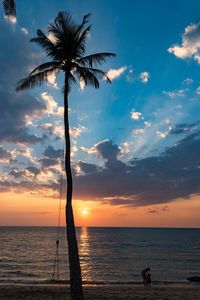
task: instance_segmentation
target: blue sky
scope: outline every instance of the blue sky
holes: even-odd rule
[[[61,91],[63,84],[62,74],[54,78],[50,78],[47,84],[33,91],[17,94],[13,91],[17,81],[26,76],[32,68],[46,59],[38,47],[29,43],[29,38],[34,37],[38,28],[47,33],[48,22],[53,20],[59,10],[69,10],[78,23],[84,15],[91,12],[92,29],[88,41],[88,53],[109,51],[117,54],[116,58],[112,58],[102,68],[112,80],[112,85],[102,82],[99,91],[87,87],[73,86],[70,96],[70,114],[74,175],[77,182],[77,198],[106,200],[112,205],[123,205],[138,206],[172,202],[179,198],[186,198],[199,193],[198,176],[198,152],[193,155],[189,150],[196,146],[198,150],[200,89],[199,73],[200,63],[200,44],[199,1],[89,1],[23,1],[17,0],[17,22],[11,22],[3,17],[3,11],[1,6],[0,34],[1,46],[0,62],[5,75],[1,83],[1,104],[0,157],[2,161],[1,172],[2,191],[19,189],[23,191],[31,187],[33,190],[42,189],[47,184],[56,193],[60,169],[59,164],[60,156],[63,145],[62,136],[62,116],[63,96]],[[167,181],[169,185],[176,184],[167,197],[162,191],[162,187]],[[115,189],[123,174],[129,174],[121,190]],[[137,175],[141,178],[141,192],[132,182],[136,179]],[[87,183],[95,186],[90,195],[86,192]],[[175,165],[181,170],[173,179]],[[105,185],[105,193],[102,194],[100,185]],[[113,186],[114,192],[107,188],[107,184]],[[114,179],[110,182],[106,182],[108,176]],[[153,175],[156,181],[150,184]],[[181,161],[181,168],[177,161],[178,157]],[[183,185],[188,187],[183,193]],[[9,67],[4,63],[10,60]],[[140,167],[140,173],[136,173]]]

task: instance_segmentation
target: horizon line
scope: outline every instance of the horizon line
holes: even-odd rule
[[[143,229],[200,229],[200,227],[176,227],[158,226],[152,226],[148,227],[144,226],[76,226],[77,230],[79,228],[126,228]],[[2,227],[25,227],[46,228],[58,228],[58,226],[40,225],[0,225],[0,229]],[[60,226],[60,228],[66,228],[66,226]]]

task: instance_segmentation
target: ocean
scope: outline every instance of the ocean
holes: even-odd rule
[[[141,271],[146,267],[151,267],[152,282],[183,282],[187,281],[187,277],[200,275],[200,229],[179,229],[157,228],[91,228],[83,227],[77,229],[77,234],[79,246],[80,259],[84,283],[92,284],[120,284],[142,282]],[[57,228],[53,227],[0,227],[0,283],[49,283],[52,277],[54,259],[56,250]],[[60,279],[65,281],[69,281],[69,272],[65,228],[61,228],[60,234],[59,255]]]

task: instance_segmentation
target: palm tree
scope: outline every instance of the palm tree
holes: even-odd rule
[[[3,2],[4,12],[5,10],[5,15],[9,17],[15,17],[16,15],[16,7],[15,0],[4,0]]]
[[[99,88],[99,79],[104,79],[109,83],[111,82],[105,72],[96,68],[96,66],[106,61],[107,58],[116,56],[112,53],[98,53],[85,56],[86,44],[87,38],[91,28],[91,25],[86,25],[88,22],[90,14],[84,16],[81,24],[77,24],[72,20],[72,16],[66,12],[59,12],[53,23],[49,23],[48,31],[53,37],[53,41],[48,38],[41,30],[37,30],[37,36],[30,41],[34,42],[40,46],[51,60],[40,65],[31,72],[28,77],[21,80],[18,84],[16,90],[19,91],[33,88],[40,85],[47,80],[49,75],[63,71],[64,73],[64,128],[66,145],[65,146],[65,166],[67,181],[66,212],[66,219],[67,235],[69,259],[71,296],[73,300],[83,299],[82,286],[82,281],[78,250],[75,228],[72,205],[72,200],[73,184],[71,168],[70,149],[69,121],[68,114],[68,95],[70,90],[71,84],[76,82],[78,80],[84,82],[85,86],[90,85],[95,88]]]

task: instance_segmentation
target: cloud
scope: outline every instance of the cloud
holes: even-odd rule
[[[108,76],[110,80],[113,80],[117,78],[122,74],[124,73],[127,68],[127,66],[123,66],[123,67],[118,68],[120,69],[110,69],[107,73],[106,75]]]
[[[54,43],[55,41],[56,43],[56,38],[54,34],[51,32],[48,34],[48,39],[52,40],[50,41]]]
[[[146,133],[148,128],[151,127],[152,123],[151,125],[151,122],[147,121],[144,121],[144,127],[140,127],[140,128],[133,129],[132,134],[133,132],[134,137],[136,137],[140,135],[140,136]]]
[[[41,170],[33,166],[29,166],[31,167],[27,167],[26,170],[28,171],[36,177],[36,176],[40,174]]]
[[[199,95],[200,95],[200,85],[196,90],[196,94]]]
[[[54,149],[54,147],[50,145],[45,149],[44,153],[44,157],[45,155],[47,158],[56,159],[60,159],[60,161],[63,157],[63,150],[61,149]]]
[[[141,119],[142,115],[142,113],[138,112],[133,110],[131,113],[131,119],[136,120],[136,121],[140,119]]]
[[[157,136],[161,138],[165,138],[169,135],[169,131],[161,131],[157,130],[156,132]]]
[[[116,145],[110,140],[108,138],[97,143],[92,147],[91,148],[81,147],[81,148],[85,153],[90,155],[91,154],[95,154],[99,155],[102,159],[108,159],[113,157],[113,152],[115,152],[115,160],[118,154],[119,155],[121,153],[120,148]]]
[[[76,138],[80,136],[81,134],[87,130],[87,128],[83,126],[78,126],[80,127],[70,127],[69,131],[71,136],[71,137]]]
[[[20,170],[17,168],[11,168],[13,169],[9,172],[9,176],[10,175],[16,179],[21,178],[25,179],[26,178],[27,180],[28,175],[27,177],[27,173],[26,170]]]
[[[0,144],[0,161],[3,162],[9,162],[12,158],[13,157],[12,152],[6,149],[2,146]]]
[[[64,137],[64,125],[60,125],[60,122],[55,122],[55,124],[49,123],[45,123],[39,126],[38,127],[38,128],[43,130],[47,135],[57,139],[63,139]]]
[[[192,84],[194,81],[192,78],[187,78],[183,80],[183,84],[188,85]]]
[[[167,205],[161,207],[159,206],[158,206],[155,208],[152,207],[148,208],[147,212],[151,214],[152,213],[157,213],[155,214],[166,212],[170,211],[169,210]]]
[[[1,99],[0,104],[0,141],[19,143],[36,143],[42,141],[44,138],[44,136],[41,137],[34,133],[30,133],[27,126],[29,121],[36,116],[40,116],[46,110],[45,106],[36,99],[26,94],[22,96],[23,95],[15,95],[13,91],[13,93],[6,90],[4,91],[0,90]]]
[[[146,71],[144,71],[140,73],[135,72],[135,69],[133,69],[132,65],[131,65],[126,68],[127,70],[126,81],[130,83],[134,83],[135,81],[139,81],[145,84],[149,81],[150,77],[150,73]]]
[[[163,91],[163,94],[173,99],[176,98],[180,97],[184,97],[185,96],[187,91],[189,90],[187,89],[178,89],[180,90],[168,91]]]
[[[139,77],[141,81],[141,82],[146,83],[149,81],[150,75],[147,71],[142,72],[140,73]]]
[[[96,144],[95,147],[97,152],[100,156],[103,159],[112,160],[116,160],[118,155],[120,154],[120,148],[110,140],[106,139],[108,140],[104,140]]]
[[[26,144],[26,147],[22,147],[20,148],[19,146],[12,151],[14,156],[14,157],[18,157],[23,158],[30,160],[30,161],[34,159],[32,153],[33,150],[30,146],[29,148]]]
[[[158,156],[135,160],[131,160],[126,164],[118,159],[119,151],[119,147],[110,141],[103,141],[99,144],[104,149],[103,153],[100,149],[102,158],[106,158],[105,167],[99,171],[91,174],[82,175],[75,178],[75,189],[76,197],[82,197],[82,199],[93,199],[105,201],[113,205],[117,205],[140,206],[167,203],[175,200],[179,198],[188,198],[194,194],[200,192],[199,180],[200,172],[200,160],[199,156],[200,138],[200,131],[197,131],[189,135],[166,150]]]
[[[27,68],[34,63],[38,63],[39,58],[36,54],[32,52],[31,46],[28,42],[28,37],[23,32],[16,30],[14,32],[10,25],[1,21],[1,26],[0,43],[2,48],[0,60],[0,66],[1,72],[5,75],[1,77],[0,94],[0,141],[19,143],[36,143],[42,141],[44,137],[32,132],[30,127],[30,122],[33,118],[40,117],[45,113],[46,109],[45,103],[37,99],[26,92],[20,93],[15,92],[16,83],[24,76],[27,74]],[[13,52],[13,56],[9,54]]]
[[[43,100],[44,100],[46,108],[48,114],[58,116],[63,116],[64,110],[64,108],[63,107],[59,107],[57,102],[54,99],[54,97],[46,92],[42,92],[40,95]]]
[[[97,170],[100,168],[95,165],[88,163],[87,163],[83,161],[78,161],[79,172],[77,173],[81,174],[82,171],[84,175],[85,174],[89,174],[97,172]]]
[[[193,58],[197,63],[200,63],[200,23],[195,23],[197,24],[192,24],[186,27],[182,36],[182,41],[181,45],[176,44],[168,48],[168,52],[173,54],[177,57],[183,59],[189,58]]]
[[[200,159],[199,155],[200,141],[200,131],[198,126],[192,127],[192,123],[187,125],[195,129],[179,141],[161,153],[154,156],[141,159],[131,159],[125,163],[120,160],[121,152],[121,148],[110,140],[103,140],[96,144],[92,147],[103,161],[104,165],[100,167],[95,164],[87,163],[81,160],[77,163],[79,170],[74,177],[75,199],[99,201],[113,205],[127,206],[131,207],[155,205],[161,205],[159,211],[166,211],[168,207],[163,205],[181,198],[188,199],[196,194],[200,194],[200,187],[199,183],[200,173]],[[29,166],[24,172],[28,172],[33,179],[37,176],[37,180],[32,180],[23,176],[23,170],[15,169],[10,170],[13,176],[19,180],[17,182],[7,178],[7,176],[1,177],[0,184],[0,191],[2,192],[11,190],[21,192],[27,191],[38,192],[45,196],[57,197],[60,185],[59,176],[59,161],[56,157],[58,153],[56,149],[48,146],[45,151],[45,157],[39,160],[41,167],[37,166]],[[52,180],[52,174],[57,174],[57,179]],[[64,180],[64,186],[66,190],[66,181]],[[180,123],[177,127],[183,127]],[[20,177],[22,179],[19,183]]]
[[[131,150],[133,145],[134,144],[129,142],[125,142],[121,144],[120,147],[120,156],[123,156],[131,152]]]
[[[43,158],[38,161],[42,164],[41,165],[42,169],[47,168],[58,165],[60,163],[57,159],[49,158]]]
[[[144,122],[145,127],[147,127],[147,128],[151,126],[152,125],[151,122],[147,121]]]
[[[49,74],[47,78],[48,82],[52,88],[53,87],[54,89],[58,89],[58,86],[56,80],[56,72],[53,72],[55,73],[51,73],[50,76]]]
[[[29,33],[27,29],[23,27],[22,26],[21,31],[26,35],[30,34]]]
[[[137,128],[133,130],[133,134],[137,136],[138,135],[142,134],[146,131],[145,130],[144,128]]]
[[[82,146],[81,145],[81,150],[85,153],[89,155],[94,154],[98,153],[97,152],[95,146],[90,148],[89,148]]]
[[[198,128],[199,122],[195,122],[195,123],[188,124],[182,123],[184,124],[178,124],[170,128],[172,129],[169,130],[169,134],[173,134],[177,135],[178,134],[189,133],[197,129]]]
[[[16,24],[17,22],[17,18],[15,16],[7,15],[9,16],[4,15],[4,19],[10,23],[12,24]]]
[[[52,172],[54,173],[61,172],[61,168],[60,170],[64,157],[64,150],[60,149],[56,149],[51,145],[49,145],[45,150],[43,154],[44,154],[44,157],[40,159],[38,159],[38,161],[41,165],[41,171],[45,173],[45,177],[47,172]]]
[[[80,79],[79,83],[80,85],[80,89],[83,91],[85,87],[85,83],[83,79]]]

